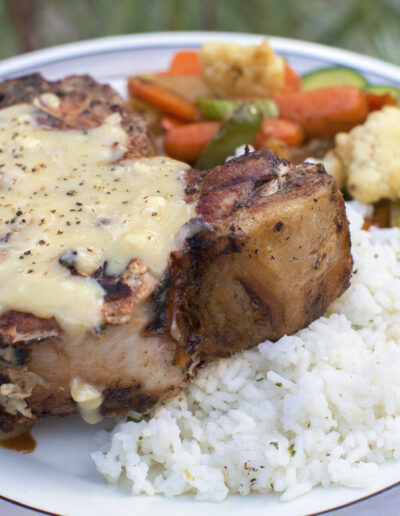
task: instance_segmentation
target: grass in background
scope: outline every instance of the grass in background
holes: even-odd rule
[[[1,36],[0,59],[24,51],[77,40],[120,34],[153,31],[178,30],[215,30],[259,33],[308,40],[349,49],[374,56],[400,64],[400,53],[398,49],[400,41],[400,0],[178,0],[0,0],[0,32]]]

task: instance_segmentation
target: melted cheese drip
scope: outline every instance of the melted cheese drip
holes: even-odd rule
[[[78,405],[81,417],[86,422],[90,424],[95,424],[102,420],[100,409],[103,399],[101,392],[91,385],[83,382],[79,378],[74,378],[71,383],[70,387],[71,397]]]
[[[175,248],[178,230],[194,216],[195,208],[185,202],[183,178],[187,165],[164,157],[123,159],[128,143],[128,136],[121,126],[120,114],[110,115],[100,127],[86,131],[71,130],[65,131],[42,127],[35,120],[40,111],[34,106],[22,104],[0,110],[0,313],[11,309],[31,313],[44,318],[55,317],[64,329],[75,333],[102,324],[103,288],[90,276],[107,261],[107,274],[114,275],[121,274],[132,258],[139,258],[156,277],[160,278],[165,270],[170,252]],[[72,275],[69,269],[58,262],[63,255],[64,262],[72,263],[80,275]],[[46,102],[57,103],[55,98],[45,98]]]

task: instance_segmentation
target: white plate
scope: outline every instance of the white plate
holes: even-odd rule
[[[122,490],[108,485],[96,471],[89,454],[98,447],[95,435],[97,430],[106,423],[94,426],[85,425],[77,416],[64,419],[50,419],[37,424],[32,433],[38,443],[35,452],[25,455],[0,448],[0,496],[37,509],[70,516],[99,516],[111,514],[125,515],[180,516],[188,513],[192,516],[226,514],[233,516],[251,513],[255,516],[269,513],[275,516],[311,514],[344,505],[377,492],[400,481],[400,463],[389,462],[382,466],[373,489],[367,490],[334,487],[327,489],[318,488],[298,499],[288,503],[281,503],[278,496],[270,496],[230,497],[221,504],[195,502],[189,497],[170,499],[144,496],[132,497]],[[261,41],[261,36],[228,33],[151,33],[143,35],[114,37],[66,45],[16,57],[0,63],[0,80],[39,71],[48,79],[58,79],[70,74],[89,73],[100,81],[109,82],[121,93],[125,94],[125,79],[130,74],[167,68],[170,57],[180,48],[194,48],[211,39],[252,43]],[[400,68],[371,58],[345,51],[314,44],[279,38],[270,38],[271,45],[281,54],[285,55],[296,70],[302,73],[325,65],[342,64],[356,68],[366,75],[370,82],[400,85]],[[0,513],[11,514],[11,505],[9,510],[0,508]]]

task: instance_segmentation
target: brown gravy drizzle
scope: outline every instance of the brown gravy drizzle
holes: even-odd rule
[[[35,439],[31,435],[29,430],[19,435],[8,439],[0,440],[0,446],[4,448],[17,451],[24,454],[33,452],[36,447],[36,443]]]

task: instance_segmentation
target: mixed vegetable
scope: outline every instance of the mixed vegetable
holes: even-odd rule
[[[357,199],[357,184],[351,178],[352,167],[357,156],[357,140],[368,136],[358,129],[364,122],[370,134],[374,124],[370,123],[370,113],[394,106],[400,117],[400,90],[392,86],[382,85],[370,85],[364,76],[355,70],[340,65],[315,71],[300,77],[292,67],[276,55],[266,41],[260,45],[242,47],[236,44],[218,43],[207,44],[200,50],[180,50],[173,58],[168,71],[132,77],[128,81],[129,97],[133,107],[145,114],[160,146],[159,150],[176,159],[184,161],[204,170],[223,163],[240,145],[251,144],[257,150],[270,149],[297,164],[310,157],[322,160],[343,189]],[[382,225],[399,224],[400,185],[399,192],[379,200],[375,211],[380,214],[368,222]],[[347,133],[348,140],[340,139],[339,133]],[[354,156],[348,157],[348,149],[351,144]],[[357,126],[356,138],[351,135]],[[376,119],[375,125],[385,123]]]

